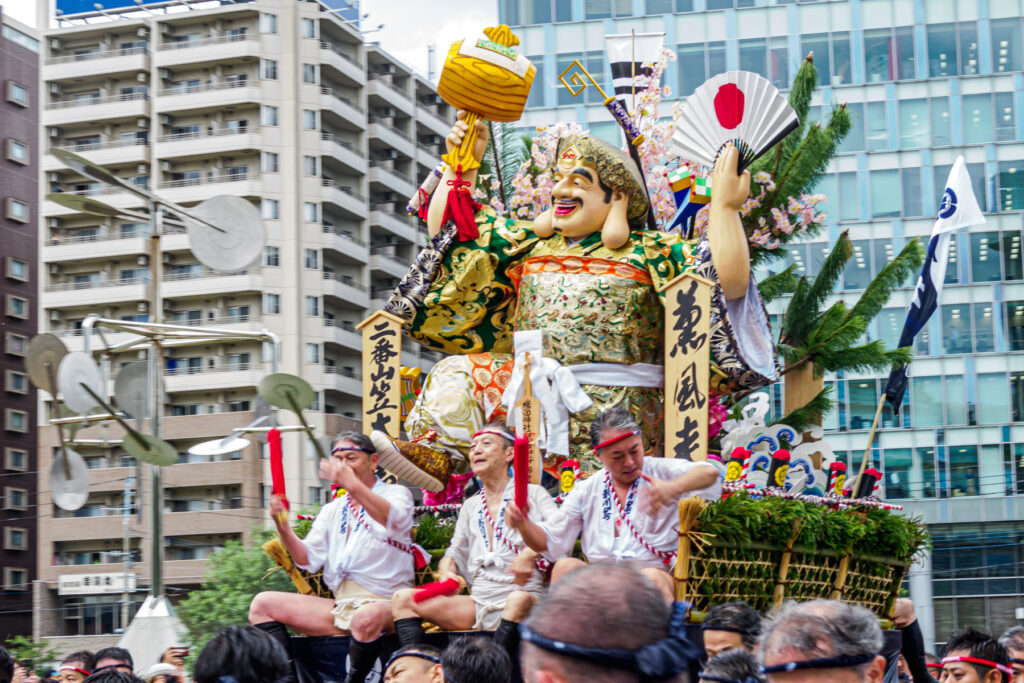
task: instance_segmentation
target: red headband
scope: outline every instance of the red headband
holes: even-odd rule
[[[471,439],[474,439],[478,436],[486,434],[491,434],[499,436],[510,441],[514,441],[514,437],[509,432],[493,427],[485,427],[472,435]]]
[[[87,677],[91,675],[91,672],[90,672],[78,667],[67,665],[63,665],[58,668],[58,671],[72,671],[80,673]]]
[[[642,434],[640,430],[636,430],[630,432],[624,433],[606,440],[593,447],[594,452],[619,442],[630,437]]]
[[[930,667],[940,669],[944,668],[942,664],[940,663],[926,663],[925,665],[926,667]]]
[[[960,662],[975,664],[996,669],[1009,676],[1013,675],[1012,669],[1008,666],[989,660],[968,656],[953,656],[949,657],[945,657],[941,662],[944,667],[947,663]]]

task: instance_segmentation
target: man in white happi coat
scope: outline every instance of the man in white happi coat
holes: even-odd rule
[[[320,477],[340,485],[348,493],[324,505],[304,540],[297,537],[288,522],[285,506],[277,496],[271,498],[270,511],[283,544],[298,567],[312,573],[323,571],[323,581],[334,593],[335,599],[292,593],[268,591],[259,593],[250,605],[249,621],[278,640],[290,652],[286,625],[309,636],[351,635],[348,682],[361,683],[372,668],[380,652],[380,636],[393,631],[390,600],[395,592],[411,586],[414,580],[414,548],[411,538],[414,500],[406,487],[383,483],[376,475],[378,456],[369,438],[359,432],[344,432],[335,437],[330,457],[320,462]]]
[[[494,640],[514,657],[518,647],[518,626],[546,590],[546,570],[550,567],[537,553],[526,548],[518,532],[507,527],[504,518],[504,509],[514,505],[515,484],[508,471],[514,455],[513,438],[504,428],[491,426],[474,434],[469,454],[470,467],[482,484],[481,491],[466,500],[459,513],[450,546],[438,566],[438,580],[452,579],[471,588],[471,595],[437,596],[418,602],[414,600],[416,589],[400,590],[395,594],[392,603],[396,631],[403,646],[418,644],[423,638],[422,620],[427,620],[447,630],[495,630]],[[527,490],[528,516],[541,522],[552,523],[559,512],[550,494],[541,486],[530,484]]]
[[[589,562],[628,561],[640,567],[643,574],[650,578],[670,602],[673,598],[674,590],[672,575],[678,539],[677,501],[682,497],[696,495],[712,500],[721,498],[720,474],[711,464],[675,459],[644,456],[643,436],[639,426],[627,409],[618,406],[601,413],[592,423],[590,433],[592,447],[604,467],[576,485],[561,505],[559,516],[551,521],[528,519],[513,505],[507,508],[507,524],[519,531],[529,547],[551,560],[570,553],[582,532],[582,550]],[[568,557],[556,561],[551,582],[556,582],[568,572],[583,564],[579,559]]]

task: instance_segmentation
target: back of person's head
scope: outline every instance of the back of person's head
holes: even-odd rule
[[[752,652],[757,644],[761,631],[761,615],[745,601],[733,601],[712,606],[708,611],[701,625],[702,631],[717,630],[738,633],[743,647]]]
[[[669,637],[672,609],[654,584],[634,568],[623,565],[594,564],[572,571],[552,587],[546,599],[534,608],[524,626],[544,639],[594,649],[635,651]],[[521,659],[525,676],[538,671],[547,671],[560,677],[567,683],[582,683],[598,680],[608,683],[626,683],[640,680],[640,674],[634,670],[613,668],[567,652],[564,647],[544,648],[530,641],[529,634],[524,631]]]
[[[700,680],[718,683],[756,683],[763,680],[759,673],[759,665],[754,655],[746,650],[736,648],[720,653],[710,660],[699,676]]]
[[[118,647],[103,648],[96,652],[94,662],[94,666],[106,666],[101,664],[104,660],[113,660],[134,669],[134,662],[131,653],[126,649]]]
[[[94,673],[87,677],[83,683],[146,683],[141,679],[133,674],[110,668]]]
[[[882,650],[883,638],[876,616],[866,608],[835,600],[813,600],[803,603],[789,602],[764,623],[759,656],[764,664],[776,663],[782,658],[792,660],[794,654],[799,660],[876,655]],[[862,676],[872,665],[872,660],[868,659],[853,668]]]
[[[10,683],[14,675],[14,667],[15,663],[13,658],[7,649],[0,647],[0,683]]]
[[[464,683],[470,681],[474,683],[509,683],[511,676],[511,660],[506,650],[487,638],[473,637],[455,639],[442,654],[442,663],[446,683]]]
[[[998,642],[1008,651],[1014,651],[1018,653],[1015,657],[1020,658],[1024,657],[1024,626],[1014,626],[1009,629],[998,638]]]
[[[207,644],[195,662],[194,677],[195,683],[217,683],[221,676],[231,677],[238,683],[274,683],[289,677],[290,671],[287,654],[281,645],[269,635],[251,626],[232,626],[221,629]]]
[[[972,628],[968,628],[951,636],[947,641],[943,649],[943,659],[952,656],[967,656],[1007,667],[1010,663],[1009,656],[1005,647],[988,633],[978,631]],[[979,680],[983,680],[988,673],[996,668],[969,662],[963,662],[975,668]],[[1005,672],[1001,672],[1000,679],[1009,678]]]
[[[85,650],[71,652],[63,658],[60,663],[61,666],[73,666],[88,671],[93,669],[95,661],[95,656],[91,651]]]

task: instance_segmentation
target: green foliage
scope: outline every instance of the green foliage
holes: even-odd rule
[[[776,274],[768,276],[758,283],[758,287],[761,294],[762,298],[766,304],[779,297],[793,292],[799,281],[795,274],[796,264],[792,264],[784,270]]]
[[[834,403],[832,396],[833,387],[829,385],[824,387],[820,392],[803,406],[778,419],[772,420],[770,424],[785,424],[800,432],[806,431],[813,425],[820,425],[824,416],[832,407]]]
[[[415,530],[415,539],[418,544],[428,550],[447,549],[454,532],[454,517],[442,518],[434,514],[424,514],[418,518]]]
[[[47,665],[57,661],[59,654],[57,649],[44,642],[35,640],[29,636],[18,635],[9,639],[4,645],[11,655],[30,672],[38,672]]]
[[[294,586],[288,577],[259,546],[274,537],[274,532],[261,528],[254,531],[253,545],[244,546],[236,541],[229,541],[224,547],[209,558],[203,586],[190,592],[178,607],[178,613],[186,626],[190,643],[194,652],[199,652],[209,639],[223,626],[247,624],[249,604],[258,592],[267,590],[294,591]]]
[[[518,171],[523,161],[529,158],[532,141],[532,137],[521,135],[511,123],[488,123],[490,135],[478,175],[481,180],[477,186],[488,195],[485,203],[489,204],[495,196],[506,206],[513,193],[510,183]],[[499,186],[493,190],[490,182],[482,182],[486,178],[493,176]]]

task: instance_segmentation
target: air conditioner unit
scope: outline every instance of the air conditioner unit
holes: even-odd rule
[[[136,174],[143,175],[147,174],[149,169],[148,164],[144,163],[138,163],[136,169]]]
[[[171,115],[167,114],[160,114],[160,121],[161,125],[168,126],[172,125],[173,119]]]
[[[149,117],[138,117],[136,122],[138,128],[149,128]]]
[[[159,78],[165,81],[173,79],[173,74],[171,70],[162,67],[159,71]]]
[[[52,217],[48,219],[48,227],[52,229],[61,228],[61,218]]]
[[[58,51],[62,49],[62,44],[59,38],[50,38],[49,43],[49,47],[51,51]]]
[[[146,255],[139,255],[137,258],[137,264],[140,266],[145,266],[149,265],[149,257]]]
[[[171,25],[162,22],[159,26],[161,34],[169,34],[173,33],[173,29]]]
[[[60,183],[62,179],[61,173],[57,172],[48,172],[48,181],[51,183]]]
[[[173,263],[175,259],[174,255],[170,253],[164,253],[162,256],[162,261],[164,265],[169,265]],[[165,300],[165,308],[167,304]]]
[[[49,273],[52,275],[59,275],[63,273],[63,268],[61,264],[55,263],[50,263],[48,267]]]
[[[49,320],[52,322],[61,322],[63,319],[63,313],[59,310],[53,309],[49,311]]]
[[[167,173],[171,171],[171,163],[168,161],[160,161],[160,169],[162,173]]]
[[[62,91],[60,83],[54,82],[49,83],[49,92],[53,95],[60,95]]]
[[[48,133],[50,138],[60,138],[63,132],[60,127],[53,126],[49,128]]]
[[[149,304],[146,302],[139,302],[137,305],[137,311],[140,313],[149,313]]]
[[[149,33],[149,31],[147,27],[139,27],[137,30],[137,36],[140,37],[148,37]]]
[[[147,82],[149,78],[148,72],[142,71],[138,71],[136,77],[137,81],[143,83]]]

